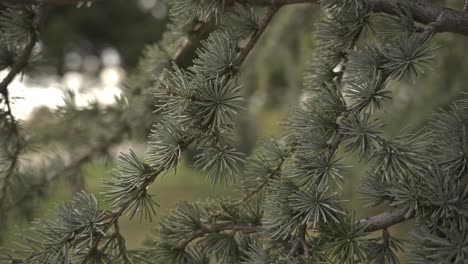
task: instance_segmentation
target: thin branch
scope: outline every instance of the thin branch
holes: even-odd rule
[[[205,22],[199,21],[194,25],[189,33],[186,37],[182,39],[181,43],[175,50],[175,51],[171,57],[171,60],[176,64],[180,64],[185,57],[196,48],[198,44],[203,38],[213,27],[213,22]]]
[[[279,5],[274,4],[269,7],[258,25],[257,29],[255,30],[246,46],[240,51],[239,56],[237,61],[238,65],[241,65],[244,61],[250,52],[258,41],[260,37],[264,32],[274,16],[276,14],[280,7],[280,5]]]
[[[305,248],[307,248],[307,246],[305,242],[305,240],[307,233],[307,224],[302,224],[297,231],[297,235],[295,240],[294,240],[290,250],[289,249],[288,255],[293,256],[296,254],[301,247],[302,246]]]
[[[366,218],[360,220],[359,223],[366,226],[365,231],[368,232],[372,232],[388,228],[392,226],[408,220],[414,217],[408,216],[403,209],[392,209],[394,210],[387,211],[380,214],[376,215]]]
[[[11,132],[18,138],[16,143],[15,149],[12,154],[12,159],[8,167],[4,172],[5,174],[2,179],[3,183],[2,187],[0,190],[0,206],[4,203],[7,196],[7,189],[10,184],[8,184],[17,167],[19,160],[19,155],[23,148],[23,144],[20,139],[20,133],[17,121],[13,114],[9,94],[8,87],[17,75],[22,72],[25,67],[26,67],[30,57],[38,40],[38,31],[45,18],[46,5],[42,3],[39,5],[33,20],[35,30],[31,35],[29,41],[24,48],[21,54],[16,58],[7,75],[0,84],[0,93],[4,98],[4,102],[6,106],[5,118],[9,118],[11,123]]]
[[[285,162],[291,155],[294,151],[294,149],[291,149],[282,157],[280,163],[271,171],[270,171],[262,184],[261,184],[255,189],[248,194],[243,197],[243,199],[236,203],[229,205],[230,206],[238,206],[246,202],[256,195],[258,193],[273,179],[281,172],[282,168],[282,167]]]
[[[463,11],[466,12],[468,11],[468,0],[465,0]]]
[[[211,225],[205,224],[201,225],[200,227],[191,238],[182,245],[183,249],[184,248],[191,242],[196,239],[204,236],[207,234],[218,233],[226,231],[239,231],[245,233],[253,233],[258,232],[258,226],[247,224],[239,224],[225,223],[222,223],[218,224],[209,224]]]
[[[23,195],[15,200],[14,203],[2,209],[2,213],[6,213],[7,214],[22,204],[23,204],[30,198],[32,193],[39,191],[44,188],[48,184],[56,180],[64,175],[68,175],[72,172],[77,170],[92,159],[97,154],[106,153],[108,149],[120,142],[122,137],[126,133],[131,129],[127,126],[122,126],[117,132],[107,139],[92,147],[85,152],[85,153],[74,159],[71,162],[42,181],[42,183],[34,184],[28,186],[28,190],[25,190]]]

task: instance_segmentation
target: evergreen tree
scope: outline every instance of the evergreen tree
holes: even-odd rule
[[[171,0],[171,23],[162,41],[148,50],[139,71],[128,80],[129,108],[147,98],[148,91],[153,94],[159,117],[151,129],[146,156],[140,159],[133,151],[121,155],[104,194],[110,205],[102,209],[93,194],[81,192],[71,201],[63,203],[48,220],[37,220],[32,228],[24,231],[19,249],[5,250],[0,260],[9,263],[398,263],[404,254],[410,263],[466,263],[468,258],[468,191],[467,187],[468,161],[468,100],[461,99],[434,113],[428,125],[416,133],[401,132],[397,137],[387,138],[382,132],[383,121],[375,116],[391,98],[390,86],[398,81],[415,82],[436,57],[436,48],[431,45],[433,35],[444,32],[468,35],[468,17],[465,12],[433,6],[429,1],[377,0],[319,0],[323,14],[316,30],[316,51],[304,76],[304,101],[292,111],[284,126],[284,137],[259,141],[254,154],[246,158],[233,145],[233,132],[237,125],[237,116],[245,110],[238,76],[247,57],[279,10],[285,5],[301,3],[318,4],[316,0],[252,0],[230,1],[206,0]],[[0,16],[1,47],[0,68],[10,70],[0,85],[2,100],[2,160],[0,206],[6,209],[17,201],[15,189],[18,181],[25,181],[19,161],[26,145],[20,126],[11,111],[8,86],[16,75],[22,73],[32,61],[46,9],[58,3],[77,3],[72,0],[25,0],[19,4],[12,2]],[[189,148],[195,151],[195,166],[206,172],[207,180],[212,184],[239,182],[238,186],[243,195],[239,200],[217,199],[195,203],[181,202],[160,223],[144,249],[128,250],[119,228],[119,218],[124,215],[141,219],[153,219],[158,206],[147,188],[162,175],[176,170],[183,153]],[[368,165],[361,186],[362,202],[369,206],[386,204],[393,208],[366,219],[357,219],[354,212],[346,208],[341,195],[343,185],[347,184],[346,167],[343,158],[347,155],[356,155]],[[411,240],[403,241],[393,236],[388,228],[408,220],[414,220]],[[125,130],[132,125],[139,113],[130,110],[119,115]],[[192,65],[184,68],[179,64],[201,42]],[[265,7],[264,15],[257,20],[255,6]],[[148,75],[157,76],[153,81]]]

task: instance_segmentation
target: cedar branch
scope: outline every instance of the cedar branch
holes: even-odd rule
[[[389,227],[403,222],[412,218],[412,216],[406,215],[404,209],[395,209],[388,211],[366,218],[359,220],[359,224],[366,226],[365,231],[368,232],[372,232],[388,228]]]
[[[21,53],[15,60],[11,68],[6,77],[0,82],[0,94],[3,96],[6,107],[6,115],[10,120],[12,133],[18,137],[20,133],[17,121],[12,111],[8,87],[17,75],[21,73],[27,65],[38,39],[38,32],[45,18],[46,5],[40,2],[33,21],[35,30],[31,34],[29,41],[26,45]],[[4,172],[5,174],[2,180],[3,184],[0,193],[0,206],[4,203],[7,195],[6,194],[10,179],[13,175],[19,162],[19,155],[23,147],[21,140],[18,139],[16,143],[15,149],[12,154],[12,160]]]
[[[441,32],[448,32],[460,34],[468,36],[468,16],[465,15],[465,11],[460,11],[449,8],[436,6],[425,1],[419,0],[412,1],[398,0],[366,0],[371,11],[378,13],[396,14],[395,6],[402,5],[407,5],[413,16],[416,21],[433,28],[434,33]],[[319,0],[237,0],[236,2],[259,6],[283,5],[298,4],[318,4]]]
[[[274,15],[278,10],[279,6],[273,6],[268,9],[260,23],[258,29],[251,37],[251,39],[245,48],[240,53],[238,60],[239,64],[243,62],[251,50],[255,45],[271,20]],[[235,226],[230,225],[214,226],[207,226],[201,231],[199,236],[203,236],[207,232],[220,232],[225,230],[229,227],[230,230],[234,230],[250,232],[254,232],[252,225],[248,227],[241,225],[233,225]],[[124,205],[109,214],[109,219],[102,231],[105,233],[112,227],[125,212],[128,206]],[[157,177],[167,169],[163,167],[157,169],[148,177],[145,180],[138,188],[137,192],[145,192],[147,187],[152,184]],[[103,234],[98,234],[95,239],[88,252],[83,259],[82,264],[85,264],[91,256],[98,248],[101,242],[104,237]],[[185,150],[196,139],[192,137],[185,140],[180,150]],[[189,41],[183,41],[182,48],[187,47],[192,47],[192,45],[188,45]],[[166,76],[162,74],[157,81],[161,81]],[[196,31],[206,33],[203,29]],[[184,52],[177,52],[174,54],[180,54]],[[176,58],[172,59],[176,61]],[[246,228],[246,230],[242,229]]]

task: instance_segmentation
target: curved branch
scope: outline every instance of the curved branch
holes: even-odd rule
[[[280,7],[280,5],[274,4],[272,4],[268,10],[267,10],[262,19],[258,25],[257,29],[255,30],[246,46],[240,51],[238,59],[238,65],[242,64],[250,52],[258,41],[260,37],[264,32],[266,28],[271,21],[274,15],[276,14]]]
[[[415,20],[430,27],[432,32],[448,32],[460,34],[468,36],[468,18],[465,11],[459,11],[449,8],[435,6],[427,1],[417,0],[412,1],[398,0],[367,0],[370,9],[374,12],[379,13],[396,14],[395,10],[395,6],[402,5],[407,5],[413,14]],[[303,3],[314,4],[318,4],[319,0],[237,0],[236,2],[260,6],[280,5],[299,4]]]
[[[368,0],[370,6],[373,11],[391,14],[395,14],[395,9],[393,8],[397,5],[407,5],[412,12],[415,20],[432,28],[433,32],[449,32],[468,35],[468,16],[466,16],[464,12],[442,7],[435,6],[425,1],[413,1],[391,0]]]

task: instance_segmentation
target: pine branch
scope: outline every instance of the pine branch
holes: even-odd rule
[[[259,39],[260,37],[263,33],[275,14],[276,14],[280,7],[280,5],[272,4],[268,9],[261,20],[257,28],[252,35],[248,43],[240,52],[238,59],[238,65],[242,64]]]
[[[35,30],[32,34],[29,41],[19,56],[15,60],[10,70],[7,75],[0,84],[0,94],[4,97],[4,101],[7,109],[6,112],[6,116],[10,119],[11,125],[11,131],[18,139],[20,133],[17,121],[14,115],[13,116],[9,94],[8,87],[17,75],[21,73],[26,66],[37,42],[40,27],[45,19],[46,5],[40,2],[37,11],[33,20]],[[23,146],[21,140],[17,140],[12,160],[5,171],[5,175],[2,179],[4,183],[0,191],[0,206],[4,203],[7,195],[6,194],[10,179],[13,175],[17,167],[19,160],[19,155]]]
[[[301,249],[301,245],[303,247],[304,251],[304,253],[306,253],[310,250],[306,250],[308,249],[308,245],[306,243],[307,228],[307,224],[303,224],[303,226],[302,224],[297,232],[299,232],[298,233],[295,240],[292,243],[291,249],[289,250],[288,254],[289,256],[293,256]]]
[[[435,32],[449,32],[468,35],[468,18],[463,12],[443,7],[438,7],[428,3],[427,1],[422,2],[420,1],[385,0],[368,0],[371,8],[374,12],[381,12],[390,14],[394,14],[395,12],[394,6],[399,5],[407,4],[410,10],[413,12],[415,20],[423,24],[430,25],[434,28]]]
[[[7,98],[8,96],[8,92],[7,88],[14,79],[26,66],[36,44],[38,40],[38,33],[39,27],[43,22],[45,18],[45,12],[46,6],[45,4],[41,4],[38,9],[37,13],[36,13],[34,21],[36,21],[34,26],[36,30],[23,50],[23,51],[15,60],[15,62],[7,76],[4,78],[0,84],[0,93]]]
[[[84,264],[88,263],[89,258],[97,251],[101,242],[105,237],[105,233],[117,222],[127,209],[129,205],[134,201],[130,200],[125,204],[112,212],[107,212],[104,225],[101,233],[97,234],[93,241],[94,241],[81,263]],[[149,186],[153,183],[156,178],[166,170],[163,166],[151,172],[151,173],[145,180],[145,181],[134,191],[139,194],[144,194]],[[181,151],[185,150],[194,140],[196,138],[187,138],[181,145]]]
[[[416,1],[394,0],[367,0],[369,7],[373,12],[380,13],[385,13],[395,15],[396,13],[394,7],[400,5],[407,5],[413,14],[416,21],[429,26],[433,28],[434,33],[441,32],[450,32],[464,35],[468,35],[468,16],[465,16],[465,11],[459,11],[448,8],[435,6],[426,2]],[[277,0],[273,1],[269,0],[239,0],[236,2],[260,6],[283,5],[307,3],[312,4],[317,4],[318,0]]]
[[[283,165],[288,158],[294,153],[294,149],[291,149],[282,157],[280,163],[271,171],[270,171],[265,179],[256,189],[252,191],[248,194],[244,196],[242,200],[229,206],[238,206],[248,201],[257,194],[264,188],[268,185],[269,182],[273,179],[281,172],[282,168]]]
[[[239,66],[244,61],[249,52],[254,46],[270,21],[278,9],[277,7],[271,7],[266,13],[259,28],[258,32],[249,42],[244,52],[242,52],[239,61]],[[148,186],[152,184],[157,177],[159,175],[168,169],[164,167],[159,167],[152,172],[138,188],[135,192],[143,194],[147,190]],[[103,228],[104,233],[108,231],[112,226],[124,213],[129,205],[124,205],[117,209],[116,211],[109,213],[109,220]],[[180,144],[180,151],[182,152],[196,140],[196,134],[183,140]],[[189,40],[184,42],[175,54],[175,61],[182,54],[184,53],[183,50],[188,49],[193,46]],[[96,251],[100,243],[103,238],[103,234],[98,234],[89,252]],[[210,231],[222,231],[223,228],[228,228],[225,226],[217,226],[201,231],[200,236],[203,232]],[[159,81],[163,80],[165,77],[164,73],[159,77]],[[196,32],[202,33],[206,32],[203,30],[196,30]],[[86,263],[87,258],[85,258],[82,263]],[[195,33],[196,39],[200,39]],[[230,228],[234,228],[236,226],[229,226]],[[252,230],[252,227],[247,227],[251,230]],[[240,228],[242,227],[238,226],[236,227]]]
[[[215,233],[219,233],[225,231],[239,231],[245,233],[253,233],[258,232],[258,226],[247,224],[241,224],[225,223],[222,223],[218,224],[206,224],[202,225],[199,229],[183,246],[184,247],[185,247],[191,242],[196,239],[204,236],[207,234]]]
[[[366,226],[365,231],[368,232],[372,232],[387,228],[400,223],[408,220],[413,217],[407,217],[405,210],[401,209],[392,209],[394,210],[387,211],[377,215],[366,218],[360,220],[359,223]]]
[[[198,21],[192,28],[187,36],[182,40],[180,45],[176,48],[174,53],[171,58],[175,64],[180,64],[184,58],[196,48],[198,44],[207,33],[209,33],[212,28],[213,24],[212,22],[206,22]]]
[[[92,147],[83,154],[78,157],[79,158],[74,159],[68,164],[60,170],[55,172],[44,181],[44,184],[48,184],[55,181],[59,178],[70,173],[79,169],[85,164],[92,160],[96,155],[103,154],[107,153],[109,148],[110,148],[121,142],[122,135],[129,132],[130,128],[124,125],[117,132],[112,135],[107,139]],[[26,202],[34,191],[40,191],[44,187],[43,184],[31,184],[33,185],[28,185],[28,189],[24,191],[22,196],[15,200],[14,203],[4,208],[3,211],[7,214],[13,210],[17,208]]]

